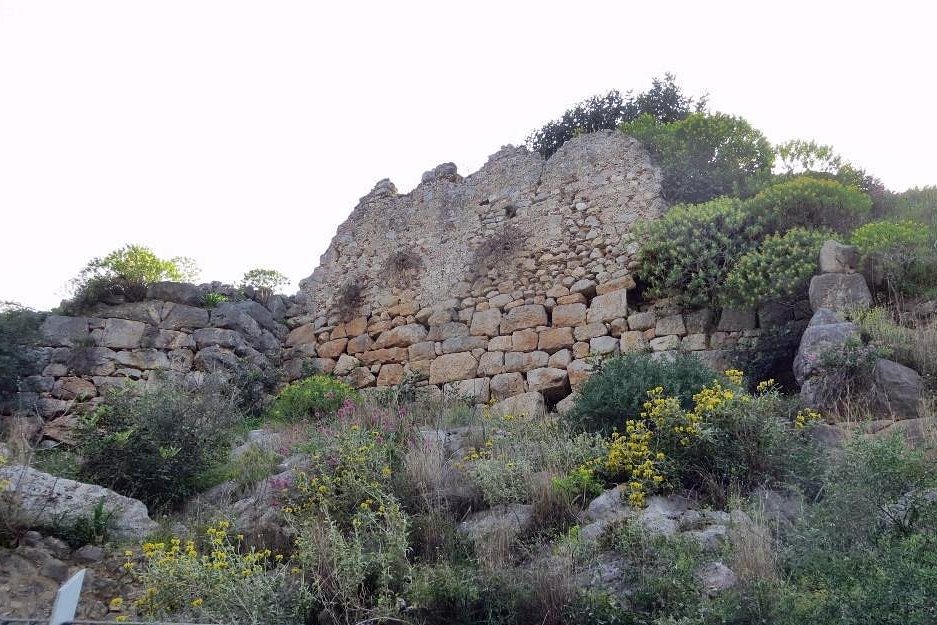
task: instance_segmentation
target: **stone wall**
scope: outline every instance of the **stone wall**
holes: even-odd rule
[[[34,406],[42,417],[49,419],[65,413],[77,402],[96,402],[108,388],[130,381],[150,381],[158,375],[196,383],[205,372],[248,368],[268,370],[280,366],[282,340],[287,336],[287,328],[282,323],[285,306],[282,298],[275,296],[263,304],[250,299],[224,302],[209,310],[201,305],[208,288],[175,283],[161,283],[150,286],[146,301],[98,306],[83,316],[48,315],[40,328],[45,345],[37,350],[40,374],[25,378],[21,402],[28,407]]]
[[[726,349],[757,336],[760,316],[764,326],[809,319],[809,307],[714,314],[709,310],[683,314],[664,303],[641,302],[631,272],[638,246],[631,233],[637,219],[659,217],[667,208],[660,194],[660,174],[638,142],[613,130],[573,138],[546,161],[523,148],[503,147],[477,172],[463,178],[450,163],[425,173],[422,182],[410,194],[400,195],[388,180],[381,181],[360,202],[338,232],[314,273],[304,281],[286,320],[291,331],[285,342],[285,376],[294,380],[310,367],[340,376],[359,388],[396,385],[409,374],[419,374],[434,384],[486,402],[537,390],[555,402],[577,388],[592,370],[591,358],[641,349],[657,352],[694,351],[717,367],[726,363]]]

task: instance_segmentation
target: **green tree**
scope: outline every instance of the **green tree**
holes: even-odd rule
[[[117,297],[129,301],[139,301],[145,297],[147,285],[161,281],[191,281],[197,278],[198,270],[193,260],[186,257],[176,257],[169,259],[161,259],[149,248],[141,245],[129,244],[104,256],[92,259],[72,282],[73,297],[71,302],[65,306],[65,312],[79,312],[105,299]]]
[[[663,173],[663,193],[666,199],[675,202],[700,203],[721,196],[747,197],[753,194],[771,174],[774,157],[773,148],[764,135],[741,118],[723,114],[694,113],[679,121],[663,124],[647,113],[619,127],[623,132],[640,140],[651,153]]]
[[[761,216],[772,227],[778,231],[784,231],[794,227],[815,228],[826,228],[845,233],[868,216],[872,207],[871,198],[857,187],[843,184],[838,181],[809,175],[802,175],[771,185],[760,192],[748,202],[749,210]]]
[[[19,389],[19,384],[22,378],[34,372],[35,359],[30,348],[38,343],[41,315],[30,309],[12,302],[0,302],[0,403],[9,401]]]
[[[279,287],[289,283],[289,279],[283,274],[278,271],[267,268],[255,268],[246,272],[243,276],[240,284],[241,288],[252,288],[257,290],[259,296],[266,301],[275,291]]]

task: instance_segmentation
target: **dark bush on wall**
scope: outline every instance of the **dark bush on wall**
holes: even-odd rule
[[[209,375],[200,387],[190,388],[166,380],[154,387],[143,389],[133,386],[112,390],[106,397],[105,403],[91,415],[90,427],[84,445],[85,459],[81,467],[82,478],[144,501],[147,505],[159,508],[176,506],[197,491],[200,476],[226,457],[231,430],[238,421],[237,393],[219,378]]]
[[[614,428],[622,428],[626,420],[639,416],[648,397],[647,391],[658,386],[663,387],[667,395],[678,398],[685,408],[690,406],[693,395],[714,379],[716,374],[691,354],[677,354],[672,361],[654,359],[649,353],[631,353],[604,361],[593,375],[586,380],[581,389],[569,417],[578,426],[590,431],[609,432]]]
[[[748,202],[749,210],[759,215],[775,230],[782,231],[797,227],[814,228],[827,228],[840,232],[847,232],[867,218],[873,206],[869,196],[856,187],[845,185],[835,180],[806,175],[797,177],[766,187]]]
[[[613,90],[604,95],[596,95],[577,104],[565,112],[561,118],[548,123],[527,138],[527,144],[547,159],[566,142],[579,134],[614,129],[624,122],[630,122],[645,114],[659,123],[669,123],[683,119],[695,110],[700,111],[706,107],[706,95],[696,99],[685,95],[675,81],[675,77],[668,73],[662,78],[654,78],[650,90],[634,95],[629,91],[624,98],[619,91]]]
[[[642,141],[663,173],[662,189],[665,198],[673,202],[699,203],[721,196],[746,197],[752,195],[770,177],[774,158],[773,148],[764,135],[741,118],[719,113],[712,114],[694,113],[678,121],[662,124],[648,113],[620,126],[621,131]]]

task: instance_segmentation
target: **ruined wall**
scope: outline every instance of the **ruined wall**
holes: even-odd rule
[[[285,306],[283,299],[276,295],[263,303],[246,298],[224,302],[210,309],[201,304],[208,289],[187,284],[159,283],[150,287],[147,300],[138,302],[97,306],[85,316],[48,315],[41,324],[43,346],[37,349],[39,373],[24,380],[20,403],[27,408],[33,408],[47,420],[69,412],[76,403],[96,403],[109,388],[128,382],[156,380],[157,376],[196,383],[206,371],[275,370],[280,366],[282,340],[287,336],[287,328],[282,323]]]
[[[725,312],[717,318],[708,310],[685,314],[663,302],[638,302],[631,274],[638,246],[630,234],[637,219],[659,217],[667,208],[659,193],[661,176],[640,144],[616,131],[603,131],[572,139],[546,161],[523,148],[503,147],[477,172],[462,179],[452,164],[444,164],[423,175],[423,181],[410,194],[400,195],[389,181],[380,181],[341,226],[316,271],[302,283],[286,324],[292,329],[285,343],[285,376],[294,380],[310,367],[340,376],[359,388],[396,385],[410,373],[425,376],[427,383],[475,397],[480,403],[538,390],[554,401],[568,395],[592,372],[591,358],[644,348],[665,354],[677,350],[695,351],[717,367],[726,362],[726,348],[759,335],[757,313]],[[762,311],[765,326],[793,320],[794,310]]]

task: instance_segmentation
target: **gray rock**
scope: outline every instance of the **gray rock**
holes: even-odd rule
[[[118,349],[132,349],[140,347],[145,333],[148,327],[144,322],[113,318],[106,320],[104,330],[100,338],[99,344],[104,347]]]
[[[834,240],[827,240],[820,249],[819,259],[820,273],[851,273],[855,272],[859,264],[859,254],[858,249],[854,246],[848,245],[844,245]]]
[[[153,300],[161,300],[193,306],[200,306],[204,293],[200,288],[192,284],[166,281],[153,283],[147,287],[147,298]]]
[[[90,564],[101,561],[104,558],[105,552],[100,546],[88,544],[81,547],[75,551],[72,557],[77,562],[81,564]]]
[[[215,346],[235,351],[235,353],[241,354],[245,351],[246,343],[242,335],[232,330],[216,328],[202,328],[195,331],[192,336],[196,342],[197,346],[200,350],[211,346]]]
[[[179,304],[174,304],[169,309],[169,311],[162,320],[159,328],[171,330],[181,330],[186,329],[190,330],[209,326],[210,317],[209,311],[201,308]]]
[[[769,303],[762,306],[758,309],[758,319],[759,327],[763,328],[783,326],[793,320],[793,311],[792,307],[786,304],[776,303]]]
[[[756,315],[754,310],[723,309],[717,328],[719,331],[726,332],[742,331],[755,329],[756,325]]]
[[[819,367],[822,355],[825,351],[838,348],[850,341],[861,341],[859,328],[855,324],[847,322],[830,324],[809,326],[804,333],[794,361],[793,370],[797,383],[802,385]]]
[[[89,338],[89,320],[84,317],[71,317],[56,315],[48,315],[39,326],[46,345],[56,347],[70,347],[78,345],[84,345]]]
[[[511,504],[498,506],[472,514],[459,524],[459,530],[475,542],[479,543],[500,535],[514,536],[529,525],[532,519],[533,511],[533,506],[524,504]]]
[[[735,586],[738,582],[738,577],[731,569],[721,562],[717,561],[703,565],[697,572],[697,577],[704,593],[711,597],[716,596]]]
[[[37,525],[50,526],[64,521],[92,517],[96,508],[102,501],[105,511],[111,514],[109,532],[115,538],[121,540],[139,540],[157,529],[158,525],[149,518],[146,506],[138,500],[123,496],[103,487],[61,478],[24,466],[0,467],[0,479],[9,480],[12,497],[8,500],[0,501],[0,511],[12,518],[28,519]]]
[[[924,393],[924,384],[922,378],[916,371],[898,363],[884,359],[878,359],[873,369],[873,383],[879,392],[878,409],[883,413],[897,419],[912,419],[924,417],[923,397]]]
[[[815,311],[821,308],[829,308],[835,311],[845,311],[857,309],[866,309],[871,305],[872,297],[865,279],[861,274],[830,273],[815,276],[811,279],[809,287],[809,297],[811,306]]]
[[[538,392],[528,392],[515,395],[495,403],[490,407],[489,411],[492,416],[498,416],[511,415],[518,416],[539,417],[545,412],[545,406],[543,396]]]

